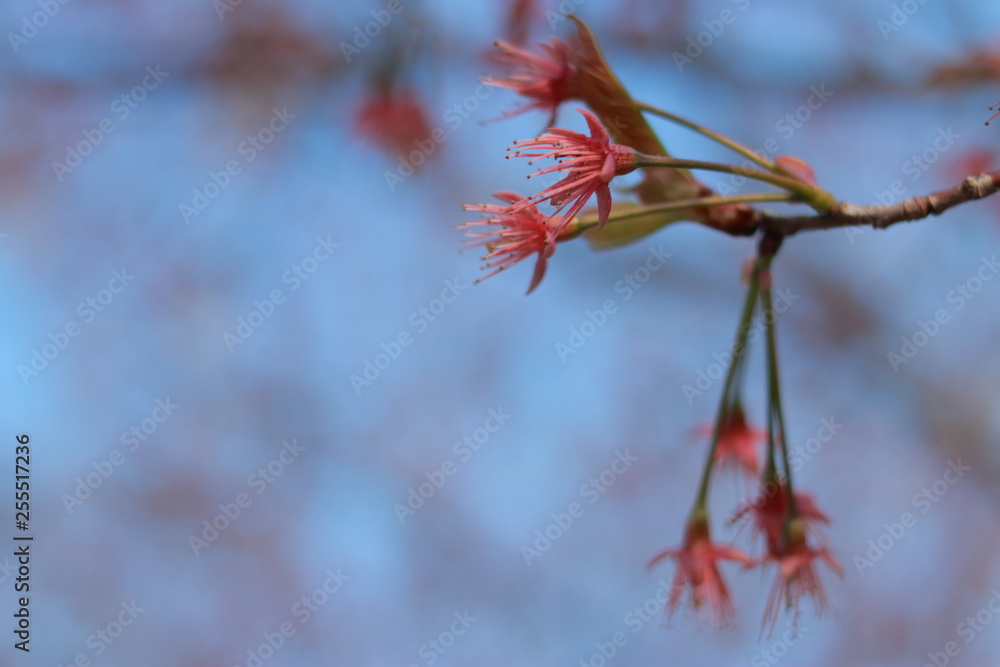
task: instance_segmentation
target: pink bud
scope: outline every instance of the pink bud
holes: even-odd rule
[[[806,162],[796,157],[784,155],[776,157],[774,161],[776,165],[795,178],[813,186],[818,186],[815,174],[813,168]]]

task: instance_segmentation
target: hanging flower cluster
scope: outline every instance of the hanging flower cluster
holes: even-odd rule
[[[667,605],[671,617],[678,604],[681,588],[686,585],[690,590],[691,605],[698,611],[704,606],[717,625],[729,625],[733,618],[733,606],[723,578],[715,567],[707,577],[704,570],[706,559],[724,559],[740,562],[745,569],[777,567],[776,578],[765,608],[761,632],[773,630],[782,609],[791,610],[797,621],[800,598],[811,598],[818,615],[827,610],[826,596],[815,568],[816,563],[822,562],[839,575],[843,570],[826,548],[819,543],[819,527],[830,521],[808,493],[794,490],[785,433],[779,378],[774,318],[765,316],[768,412],[767,429],[760,431],[748,425],[743,410],[741,396],[748,338],[758,303],[765,314],[773,312],[771,289],[770,264],[779,244],[766,235],[761,244],[761,254],[752,267],[747,296],[737,331],[732,362],[725,380],[722,399],[712,434],[710,452],[705,464],[695,502],[689,515],[683,543],[679,548],[664,551],[654,557],[651,566],[668,557],[676,558],[678,564],[672,593]],[[728,465],[736,465],[747,474],[761,476],[758,491],[752,500],[734,511],[729,524],[750,521],[752,538],[760,544],[762,552],[755,559],[732,547],[714,544],[709,537],[708,500],[714,469]],[[766,441],[763,471],[758,466],[760,440]]]
[[[629,244],[673,221],[689,220],[734,234],[754,233],[752,202],[803,202],[822,212],[830,211],[835,199],[820,187],[808,163],[788,155],[768,160],[732,140],[668,112],[634,101],[616,79],[587,27],[574,18],[579,33],[572,46],[552,38],[536,55],[501,42],[499,61],[514,67],[505,77],[484,77],[484,83],[513,90],[528,101],[504,116],[538,110],[548,113],[552,123],[562,103],[579,99],[590,109],[579,108],[590,134],[552,126],[534,139],[517,140],[509,148],[509,157],[527,158],[530,164],[553,160],[528,176],[557,175],[562,179],[532,195],[498,191],[494,196],[501,203],[464,205],[464,210],[481,215],[478,219],[460,224],[468,247],[482,247],[487,279],[529,257],[536,257],[528,293],[540,285],[558,244],[583,236],[597,249]],[[735,621],[735,608],[721,567],[728,560],[745,568],[774,568],[777,576],[765,609],[762,631],[773,628],[783,608],[797,612],[801,598],[811,598],[819,614],[828,606],[815,564],[822,562],[838,574],[841,567],[822,544],[818,528],[830,521],[808,494],[794,488],[783,423],[773,316],[765,319],[768,368],[768,415],[766,429],[758,429],[748,421],[741,396],[749,331],[759,303],[762,312],[772,312],[770,265],[782,239],[765,233],[759,254],[748,270],[748,291],[717,416],[710,432],[710,448],[681,544],[654,555],[651,566],[671,559],[677,567],[666,608],[671,617],[686,599],[690,607],[709,616],[719,626]],[[708,499],[715,468],[737,469],[747,480],[759,479],[760,494],[733,513],[729,524],[749,523],[751,539],[759,544],[760,552],[752,556],[732,545],[712,540]],[[651,113],[695,131],[734,150],[748,161],[742,166],[670,157],[642,114]],[[691,170],[707,170],[740,175],[777,188],[781,191],[729,197],[718,196],[693,176]],[[612,181],[638,170],[641,182],[631,189],[638,201],[612,201]],[[597,207],[584,209],[595,197]]]
[[[824,543],[822,530],[831,520],[809,493],[794,485],[780,385],[772,289],[771,266],[786,234],[856,224],[879,228],[940,213],[957,204],[1000,192],[1000,171],[967,177],[959,187],[889,205],[864,207],[838,201],[820,185],[813,167],[795,156],[783,155],[769,159],[732,139],[671,112],[633,99],[604,59],[593,33],[577,17],[569,16],[577,31],[572,43],[551,39],[534,52],[500,41],[495,62],[509,69],[501,76],[486,76],[482,82],[516,92],[525,101],[502,117],[536,111],[547,113],[550,127],[536,138],[513,141],[508,157],[555,161],[528,176],[557,175],[561,180],[534,194],[496,193],[499,204],[466,204],[464,209],[482,216],[460,225],[470,247],[485,247],[484,266],[489,278],[529,257],[536,257],[528,293],[540,285],[558,244],[582,237],[597,251],[630,244],[676,221],[691,221],[734,236],[759,236],[758,251],[743,273],[747,290],[720,402],[712,426],[699,430],[711,442],[680,544],[655,554],[648,566],[674,561],[676,568],[665,611],[669,619],[684,605],[722,627],[736,621],[735,606],[723,571],[731,565],[773,572],[774,582],[764,607],[761,634],[772,633],[781,614],[789,611],[796,622],[803,598],[808,598],[819,616],[830,608],[820,575],[825,569],[841,576],[841,566]],[[728,525],[737,535],[748,526],[748,551],[713,537],[709,498],[716,469],[731,469],[757,489],[730,514]],[[740,165],[678,158],[669,154],[647,121],[648,114],[695,132],[741,156]],[[742,395],[750,330],[759,328],[754,315],[759,312],[763,321],[766,365],[766,413],[762,429],[749,420]],[[721,197],[691,173],[702,170],[730,174],[777,190]],[[577,102],[590,134],[553,126],[560,108],[567,102]],[[766,202],[801,203],[814,209],[816,216],[775,216],[750,206]],[[628,188],[614,187],[614,179],[634,172],[639,182]],[[985,124],[1000,116],[1000,109]]]

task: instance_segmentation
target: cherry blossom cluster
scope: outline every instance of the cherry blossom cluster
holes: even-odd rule
[[[672,617],[687,590],[689,605],[697,612],[705,611],[718,626],[730,625],[734,619],[734,606],[719,565],[723,561],[735,561],[745,569],[775,567],[777,575],[765,607],[761,633],[772,631],[783,608],[791,610],[797,622],[800,599],[809,597],[819,615],[828,609],[825,592],[815,566],[821,562],[838,575],[843,570],[822,542],[821,527],[830,521],[807,492],[794,490],[784,428],[774,318],[764,318],[766,339],[768,415],[766,430],[758,429],[747,423],[741,393],[749,334],[758,302],[765,313],[772,308],[770,264],[778,244],[768,236],[761,243],[761,255],[752,263],[748,293],[737,331],[733,358],[728,371],[715,424],[711,429],[711,444],[694,504],[688,517],[682,545],[662,551],[651,560],[650,567],[669,557],[677,561],[677,569],[667,604],[668,615]],[[730,514],[729,525],[751,523],[751,540],[760,543],[760,553],[755,558],[731,545],[715,543],[711,536],[708,501],[714,469],[735,468],[750,478],[759,478],[756,494]]]
[[[464,210],[481,215],[478,219],[460,224],[468,247],[483,247],[487,279],[534,255],[537,259],[527,292],[537,289],[558,244],[583,235],[597,250],[628,244],[676,220],[689,220],[734,234],[743,234],[754,214],[749,202],[804,202],[822,214],[831,210],[836,201],[819,186],[813,169],[805,162],[792,156],[777,156],[772,162],[729,138],[666,111],[634,101],[607,65],[590,30],[574,17],[578,38],[569,44],[552,38],[534,54],[508,43],[498,43],[497,63],[509,69],[506,75],[483,77],[486,84],[514,91],[526,101],[502,117],[538,110],[548,114],[551,126],[564,102],[580,101],[589,108],[579,108],[590,134],[552,127],[533,139],[515,141],[508,149],[508,157],[527,158],[530,165],[551,160],[528,177],[557,174],[562,179],[534,194],[496,192],[497,204],[464,204]],[[838,574],[841,567],[823,544],[819,529],[830,521],[808,493],[794,489],[786,448],[773,318],[765,318],[768,368],[768,416],[765,430],[749,424],[741,397],[748,336],[758,304],[764,312],[772,311],[770,265],[782,239],[765,232],[758,254],[746,273],[749,287],[716,420],[709,430],[710,447],[680,546],[656,553],[649,566],[673,559],[677,568],[666,606],[670,618],[684,601],[699,615],[704,611],[718,625],[728,625],[735,620],[735,609],[720,564],[727,560],[747,568],[774,568],[777,576],[765,609],[762,631],[773,628],[783,608],[797,614],[801,598],[811,598],[819,614],[827,610],[826,596],[815,566],[821,562]],[[751,538],[760,545],[755,557],[731,544],[713,541],[709,516],[709,495],[715,468],[736,468],[748,479],[759,478],[758,493],[730,515],[730,525],[749,523]],[[642,114],[654,114],[706,136],[743,156],[750,167],[670,157]],[[719,197],[690,173],[698,169],[735,174],[778,188],[781,192]],[[612,201],[612,180],[639,171],[641,182],[630,190],[639,201]],[[595,208],[584,208],[595,198]]]
[[[597,249],[628,244],[676,220],[690,220],[731,233],[742,234],[754,212],[746,203],[766,201],[804,202],[821,211],[829,211],[835,200],[819,186],[810,165],[793,156],[778,156],[772,161],[726,137],[660,109],[634,101],[606,63],[590,30],[573,16],[578,32],[577,40],[568,43],[552,38],[533,54],[509,43],[497,42],[499,54],[494,61],[510,70],[503,76],[484,76],[483,83],[512,90],[527,101],[504,114],[504,118],[530,111],[543,111],[552,125],[562,104],[580,100],[591,109],[578,109],[588,127],[589,135],[553,126],[535,138],[515,141],[508,149],[510,157],[527,157],[531,165],[544,159],[555,162],[528,176],[559,175],[561,180],[533,195],[505,192],[494,195],[507,205],[465,204],[465,210],[485,213],[485,217],[459,226],[472,238],[469,247],[486,247],[485,267],[491,276],[533,255],[538,255],[528,293],[539,285],[557,244],[583,235]],[[753,167],[671,158],[642,113],[654,114],[700,133],[742,155]],[[783,192],[720,197],[691,174],[692,168],[734,174],[780,188]],[[611,180],[641,169],[641,182],[632,188],[640,202],[612,202]],[[540,213],[539,206],[552,206],[549,214]],[[596,196],[596,209],[584,208]]]

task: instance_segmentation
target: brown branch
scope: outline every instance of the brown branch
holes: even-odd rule
[[[876,229],[883,229],[900,222],[915,221],[931,215],[938,215],[953,207],[966,202],[981,199],[1000,191],[1000,170],[967,178],[957,186],[924,196],[917,196],[887,205],[860,206],[848,203],[837,203],[828,214],[813,216],[781,216],[758,211],[754,221],[756,229],[788,236],[802,231],[855,226],[870,226]]]

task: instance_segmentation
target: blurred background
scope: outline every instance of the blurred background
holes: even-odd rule
[[[539,290],[525,298],[532,261],[481,283],[476,252],[460,253],[461,204],[485,202],[500,189],[529,193],[528,165],[502,159],[506,145],[535,136],[549,120],[538,110],[484,125],[523,103],[508,91],[481,86],[495,38],[526,46],[572,34],[565,13],[576,12],[593,27],[611,65],[635,97],[693,118],[752,147],[801,157],[838,198],[860,204],[893,201],[943,188],[997,165],[1000,127],[982,125],[1000,94],[1000,5],[994,2],[580,0],[259,2],[122,0],[91,3],[32,0],[0,6],[6,50],[0,60],[0,236],[8,469],[13,470],[14,435],[30,433],[32,487],[31,654],[13,650],[14,549],[0,559],[5,664],[72,665],[770,665],[982,665],[1000,662],[998,355],[1000,198],[964,205],[939,218],[882,230],[837,230],[791,237],[775,264],[775,283],[790,303],[778,321],[789,433],[801,464],[797,480],[833,519],[825,540],[846,570],[842,580],[820,571],[835,614],[819,619],[804,601],[798,631],[757,639],[771,577],[724,567],[738,608],[739,627],[719,633],[683,612],[665,626],[661,603],[675,567],[643,568],[654,552],[679,543],[707,445],[694,431],[713,416],[721,388],[719,360],[729,349],[743,296],[738,269],[754,245],[681,222],[619,252],[594,253],[581,241],[561,245]],[[654,119],[666,145],[680,158],[732,160],[720,147]],[[723,521],[746,489],[741,480],[721,475],[712,500],[717,539],[733,537]],[[750,419],[763,422],[763,352],[752,348],[745,396]],[[716,190],[755,191],[710,173],[702,179]],[[2,505],[13,534],[13,472]],[[563,107],[557,124],[581,130],[579,115]],[[641,269],[656,252],[670,256],[656,271]],[[607,299],[615,312],[589,327]]]

